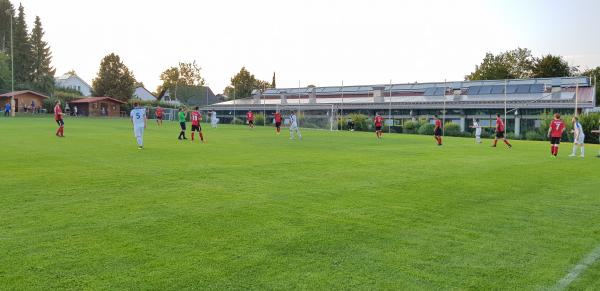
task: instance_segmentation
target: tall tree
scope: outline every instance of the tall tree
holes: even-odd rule
[[[132,73],[127,66],[123,63],[118,55],[111,53],[103,58],[100,65],[99,71],[96,78],[93,81],[93,91],[96,96],[107,96],[116,98],[125,101],[130,99],[135,89],[135,85],[136,81]]]
[[[538,59],[536,59],[533,70],[533,76],[537,78],[552,77],[562,77],[571,76],[574,69],[570,67],[567,61],[560,56],[555,56],[550,54]]]
[[[8,54],[0,52],[0,92],[4,93],[5,92],[10,91],[11,87],[10,61],[10,57]]]
[[[496,56],[491,53],[487,53],[485,57],[480,65],[476,66],[475,71],[465,77],[466,80],[489,80],[508,79],[512,79],[513,77],[510,72],[510,67],[504,60],[501,56]]]
[[[178,65],[178,67],[173,67],[169,68],[162,72],[160,78],[163,83],[155,90],[160,99],[160,92],[168,91],[171,96],[175,94],[178,87],[191,86],[203,86],[206,84],[204,79],[201,75],[201,69],[195,61],[189,63],[181,62]]]
[[[29,89],[31,80],[32,58],[32,48],[28,34],[28,30],[25,17],[24,7],[21,4],[18,9],[18,15],[14,24],[14,66],[15,84],[18,88]]]
[[[32,58],[31,81],[32,79],[34,89],[43,93],[50,94],[54,88],[54,81],[55,69],[51,66],[52,58],[50,48],[47,42],[43,39],[45,34],[42,28],[42,24],[39,16],[36,16],[34,27],[30,37],[32,49]]]
[[[272,84],[266,81],[259,80],[244,67],[242,67],[240,71],[235,76],[231,78],[231,85],[224,89],[224,94],[228,96],[231,100],[235,96],[236,99],[249,97],[252,95],[252,91],[256,89],[264,89],[269,88]]]
[[[271,88],[277,88],[276,85],[276,74],[274,71],[272,79]]]
[[[15,13],[14,8],[12,4],[9,0],[0,0],[0,52],[4,52],[10,54],[10,30],[11,18],[14,23],[15,18],[14,17]]]

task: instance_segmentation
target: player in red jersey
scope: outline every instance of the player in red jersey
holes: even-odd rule
[[[438,146],[442,146],[442,123],[440,119],[439,119],[437,115],[435,115],[434,118],[435,121],[434,126],[435,124],[434,131],[434,138],[436,139]]]
[[[550,124],[548,132],[548,137],[550,138],[551,142],[551,156],[556,157],[558,153],[559,149],[560,142],[564,131],[565,129],[565,125],[563,121],[559,118],[561,117],[559,113],[554,114],[554,118]]]
[[[194,111],[191,113],[190,118],[192,123],[191,136],[191,141],[193,142],[195,138],[194,134],[196,130],[197,131],[202,143],[204,143],[203,135],[202,130],[200,124],[201,119],[202,121],[202,116],[200,112],[198,111],[200,107],[196,106]]]
[[[164,111],[162,107],[158,106],[156,109],[155,113],[156,117],[157,125],[161,126],[162,124]]]
[[[381,139],[382,135],[383,117],[378,113],[376,113],[376,116],[374,120],[376,132],[376,135],[378,139]]]
[[[255,127],[254,122],[254,115],[252,111],[248,111],[246,115],[247,119],[248,125],[250,128],[254,128]]]
[[[505,135],[505,126],[504,122],[501,117],[500,114],[496,114],[497,117],[496,122],[496,134],[492,147],[496,147],[497,145],[498,139],[502,138],[505,144],[510,148],[512,148],[512,146],[507,139]]]
[[[64,137],[64,124],[63,115],[64,115],[60,106],[60,101],[57,100],[55,104],[54,111],[54,116],[55,120],[59,127],[56,133],[56,136],[60,137]]]
[[[274,115],[275,125],[277,134],[279,135],[280,133],[282,119],[281,115],[279,111],[277,111]]]

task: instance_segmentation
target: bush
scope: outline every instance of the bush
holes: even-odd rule
[[[460,125],[455,123],[449,122],[445,124],[444,133],[447,136],[462,136],[462,134],[460,130]]]
[[[255,117],[254,124],[257,125],[264,125],[265,123],[265,118],[264,114],[260,113],[258,114],[256,114]]]
[[[403,127],[402,130],[403,133],[412,134],[416,134],[420,126],[419,122],[415,121],[409,121],[405,122]]]
[[[592,114],[581,115],[579,119],[582,126],[584,130],[585,136],[586,134],[585,141],[587,143],[598,143],[599,141],[598,134],[592,133],[591,130],[600,130],[600,113],[590,113]]]
[[[420,126],[418,130],[418,134],[425,135],[433,135],[435,126],[432,124],[428,123]]]
[[[537,131],[529,131],[525,134],[525,138],[528,140],[539,141],[545,140],[546,138],[546,136],[541,134]]]

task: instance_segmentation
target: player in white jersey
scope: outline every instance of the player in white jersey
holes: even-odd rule
[[[471,127],[472,128],[476,129],[475,130],[476,143],[480,144],[481,142],[481,138],[482,128],[480,124],[479,123],[479,119],[474,119],[473,124]]]
[[[218,121],[217,114],[215,110],[214,109],[211,113],[211,125],[213,128],[217,128]]]
[[[290,117],[290,139],[293,140],[294,138],[294,132],[298,135],[298,139],[301,140],[302,138],[302,136],[298,126],[297,118],[294,112],[293,111]]]
[[[139,150],[143,149],[143,139],[144,129],[146,128],[147,118],[146,111],[144,108],[140,107],[138,102],[134,102],[134,109],[132,109],[130,115],[132,122],[134,130],[134,134],[136,138]]]
[[[580,149],[580,157],[583,158],[585,154],[584,148],[584,144],[585,136],[582,126],[578,119],[575,115],[572,119],[573,124],[573,128],[572,133],[574,133],[574,141],[572,153],[569,157],[575,157],[576,155],[577,148],[579,145]]]

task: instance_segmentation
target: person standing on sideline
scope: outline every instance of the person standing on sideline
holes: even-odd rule
[[[473,121],[473,125],[470,127],[472,128],[476,129],[475,130],[476,143],[481,144],[481,140],[482,128],[480,124],[478,123],[480,122],[479,119],[474,119]]]
[[[509,148],[509,149],[513,147],[512,146],[507,139],[505,135],[505,125],[501,117],[500,118],[500,114],[496,114],[497,117],[496,122],[496,134],[492,147],[496,147],[497,145],[498,139],[502,138],[504,142]]]
[[[253,112],[249,110],[246,115],[249,128],[253,128],[255,127],[254,122],[254,116]]]
[[[130,115],[131,118],[135,136],[137,141],[138,148],[139,150],[143,149],[143,139],[144,131],[146,127],[147,123],[147,117],[145,108],[140,107],[138,102],[134,102],[134,108],[131,110]]]
[[[77,106],[74,106],[73,111],[74,118],[75,117],[79,116],[78,115],[78,110]]]
[[[443,136],[442,127],[442,123],[440,119],[439,120],[438,115],[435,115],[434,118],[434,138],[436,139],[438,146],[442,146],[442,134]]]
[[[200,109],[197,105],[194,110],[195,111],[191,112],[190,118],[192,123],[191,136],[191,141],[193,142],[195,138],[195,131],[197,131],[199,136],[202,143],[204,143],[204,141],[201,127],[200,123],[202,119],[202,115],[201,114],[198,110]]]
[[[563,133],[565,129],[565,123],[559,118],[561,117],[559,113],[555,113],[554,118],[550,124],[548,132],[548,137],[550,138],[551,148],[551,155],[556,159],[559,149],[559,147]]]
[[[217,116],[217,112],[214,110],[212,110],[211,115],[211,124],[212,128],[217,128],[218,120]]]
[[[59,127],[56,133],[56,136],[60,137],[64,137],[64,126],[63,113],[60,105],[60,101],[58,99],[55,104],[54,111],[54,117],[56,122]]]
[[[179,110],[178,117],[180,124],[181,131],[180,132],[178,139],[181,140],[187,140],[186,136],[185,138],[186,126],[186,115],[187,115],[183,108],[180,108]]]
[[[299,140],[302,140],[302,136],[298,126],[297,118],[295,113],[293,111],[290,117],[290,140],[293,140],[294,138],[294,131],[297,135]]]
[[[156,108],[155,112],[157,125],[160,126],[162,125],[163,120],[163,116],[164,112],[162,106],[161,108],[160,105]]]
[[[376,116],[374,120],[376,133],[377,138],[380,139],[382,138],[382,134],[383,118],[379,113],[376,113]]]
[[[276,130],[277,135],[281,134],[280,133],[282,120],[281,113],[278,111],[277,110],[274,114],[274,118]]]
[[[585,136],[583,128],[580,122],[579,121],[577,116],[572,117],[573,127],[572,133],[574,133],[574,141],[573,146],[572,153],[569,157],[575,157],[576,155],[577,148],[579,145],[580,149],[580,157],[584,159],[585,153],[584,146]]]
[[[4,109],[4,116],[6,117],[10,117],[11,109],[12,108],[11,105],[10,101],[6,103]]]

